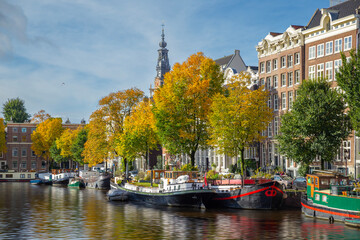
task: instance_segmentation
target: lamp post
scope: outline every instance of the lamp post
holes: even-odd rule
[[[347,149],[345,149],[344,152],[345,167],[346,168],[345,172],[346,176],[348,175],[347,162],[349,158],[350,160],[350,151]]]

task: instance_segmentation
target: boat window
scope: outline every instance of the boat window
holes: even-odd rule
[[[8,178],[13,178],[13,175],[11,174],[6,174],[5,177]]]
[[[320,201],[320,195],[318,194],[315,195],[315,200],[318,201]]]
[[[178,185],[178,190],[180,190],[180,185]]]
[[[170,178],[173,178],[173,173],[170,173]]]
[[[164,178],[164,173],[162,171],[160,174],[161,179],[163,176]]]
[[[314,184],[314,177],[311,177],[311,184]]]
[[[336,179],[332,179],[334,178],[330,179],[330,184],[332,185],[336,185]]]
[[[159,178],[159,172],[155,172],[155,178]]]
[[[329,179],[321,179],[321,185],[329,185]]]
[[[192,176],[192,178],[196,178],[196,173],[193,173]]]
[[[0,174],[0,178],[3,178],[3,176],[4,175]]]
[[[315,185],[318,186],[318,178],[315,178]]]
[[[327,202],[327,196],[325,195],[322,196],[322,201],[325,202]]]

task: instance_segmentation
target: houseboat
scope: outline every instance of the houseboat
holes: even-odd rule
[[[76,175],[76,173],[71,171],[70,169],[53,169],[51,179],[52,177],[52,185],[55,186],[64,186],[66,187],[69,183],[70,178],[74,178]]]
[[[87,171],[83,170],[85,171],[80,171],[79,174],[80,178],[83,180],[86,187],[86,188],[90,188],[102,190],[106,190],[110,189],[110,181],[112,176],[111,174],[106,172],[92,171]]]
[[[126,196],[126,200],[148,204],[163,206],[190,207],[199,207],[206,206],[209,199],[213,197],[214,190],[204,188],[204,183],[198,179],[199,176],[197,172],[179,171],[171,171],[155,170],[151,175],[153,176],[152,181],[156,182],[156,181],[160,180],[157,187],[143,187],[128,183],[125,182],[118,186],[117,195]],[[114,194],[113,190],[111,194]]]
[[[0,182],[30,182],[30,180],[35,180],[36,176],[36,172],[16,172],[13,170],[8,170],[6,171],[1,171],[0,174]]]
[[[343,221],[346,219],[360,219],[360,192],[358,186],[349,184],[349,179],[348,177],[336,172],[324,171],[316,171],[312,174],[307,174],[307,196],[303,197],[301,202],[302,208],[302,212],[307,216],[317,218],[327,219],[331,222],[335,220],[339,221]]]

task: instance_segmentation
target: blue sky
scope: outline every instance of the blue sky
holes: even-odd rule
[[[28,112],[32,115],[42,109],[53,115],[78,124],[83,117],[87,122],[92,112],[98,108],[98,100],[112,92],[136,87],[148,94],[149,85],[154,82],[158,45],[161,38],[161,23],[165,23],[165,39],[168,45],[170,64],[185,61],[191,54],[201,51],[207,56],[216,59],[233,53],[238,48],[242,57],[247,65],[257,65],[257,53],[254,47],[270,32],[283,32],[291,25],[306,25],[317,8],[329,8],[329,0],[184,0],[178,1],[172,0],[30,0],[0,0],[0,99],[1,109],[7,99],[19,97],[24,100]]]

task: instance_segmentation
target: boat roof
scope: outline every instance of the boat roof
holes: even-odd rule
[[[312,174],[306,174],[309,176],[326,177],[347,177],[342,174],[342,173],[334,171],[315,170],[314,170]]]

